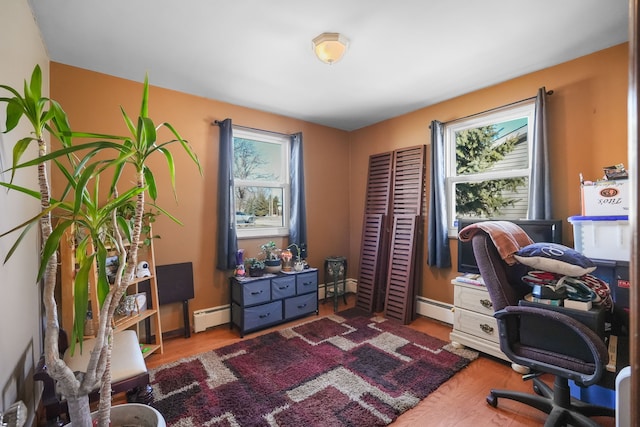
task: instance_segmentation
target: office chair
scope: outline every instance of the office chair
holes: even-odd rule
[[[531,369],[532,373],[522,378],[533,379],[534,394],[505,390],[492,389],[487,398],[487,403],[496,408],[500,397],[524,403],[548,414],[545,426],[561,426],[569,424],[579,426],[599,426],[589,416],[615,416],[615,410],[585,403],[571,398],[568,380],[573,380],[578,386],[587,386],[597,383],[604,372],[608,359],[607,348],[601,337],[587,326],[562,312],[551,310],[545,307],[521,306],[518,304],[532,288],[523,284],[520,279],[527,271],[527,267],[520,264],[509,265],[499,253],[489,231],[478,229],[471,237],[475,258],[495,311],[494,316],[497,320],[501,351],[513,362]],[[537,375],[548,373],[555,376],[553,389],[544,383]],[[541,327],[522,329],[522,324],[533,324]]]

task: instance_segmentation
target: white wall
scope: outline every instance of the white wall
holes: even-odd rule
[[[29,410],[28,426],[33,424],[34,408],[39,400],[39,386],[34,386],[32,378],[34,367],[42,352],[40,320],[40,288],[35,281],[38,262],[37,234],[32,232],[24,243],[6,264],[2,263],[15,239],[15,234],[0,239],[0,412],[17,400],[24,400]],[[49,59],[30,9],[27,0],[1,0],[0,5],[0,84],[22,89],[24,80],[29,78],[35,65],[39,64],[43,72],[43,96],[49,96]],[[9,192],[0,187],[0,233],[5,232],[38,212],[38,201],[14,192]],[[0,134],[0,151],[5,169],[10,162],[13,146],[18,139],[29,135],[29,125],[22,123],[10,134]],[[15,182],[21,185],[36,188],[36,175],[31,171],[17,174]],[[6,104],[0,103],[0,129],[5,132]],[[33,156],[38,153],[34,146],[27,154]],[[1,88],[0,96],[4,97],[10,94]],[[8,179],[9,174],[4,172],[4,180]]]

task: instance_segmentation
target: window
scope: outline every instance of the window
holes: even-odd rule
[[[457,218],[521,219],[527,217],[528,203],[528,184],[532,152],[530,142],[533,138],[535,101],[531,100],[484,114],[474,116],[468,119],[458,121],[445,126],[446,178],[449,236],[457,236]]]
[[[288,136],[243,129],[233,128],[234,157],[234,185],[235,225],[238,238],[244,238],[268,236],[283,236],[288,234],[289,214],[289,146],[290,142]]]

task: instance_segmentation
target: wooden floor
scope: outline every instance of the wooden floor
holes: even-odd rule
[[[415,408],[408,411],[399,417],[392,425],[396,427],[421,426],[498,426],[503,427],[542,426],[546,415],[523,404],[504,399],[499,400],[497,409],[489,406],[485,399],[490,388],[517,390],[532,393],[530,381],[523,382],[521,375],[513,371],[508,363],[488,356],[481,356],[426,398]],[[236,328],[232,332],[227,325],[193,334],[187,339],[181,337],[164,340],[164,354],[153,354],[146,359],[147,366],[151,369],[188,356],[204,352],[237,342],[241,339]],[[421,317],[411,323],[409,327],[449,342],[450,325]],[[284,327],[288,327],[300,322],[308,321],[309,317],[262,331],[246,335],[246,339]],[[320,315],[332,314],[333,303],[320,304]],[[612,418],[594,418],[605,427],[616,425]],[[355,295],[349,295],[347,307],[355,304]],[[346,307],[341,301],[340,310]],[[544,378],[548,383],[553,381],[549,378]]]

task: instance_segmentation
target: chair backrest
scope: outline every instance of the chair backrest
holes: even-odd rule
[[[521,307],[518,302],[533,289],[520,280],[530,270],[527,266],[517,263],[510,265],[504,261],[490,235],[483,230],[478,230],[471,236],[475,259],[488,292],[497,318],[500,332],[500,348],[513,362],[555,375],[572,379],[581,385],[589,385],[595,383],[601,376],[608,358],[607,349],[602,340],[595,332],[574,318],[546,307]],[[546,333],[553,330],[553,336]]]
[[[479,230],[472,236],[472,242],[475,259],[486,287],[492,301],[494,311],[498,311],[509,305],[518,305],[518,301],[522,299],[532,289],[519,279],[525,274],[528,268],[522,264],[508,265],[500,256],[497,249],[490,236],[484,230]]]

